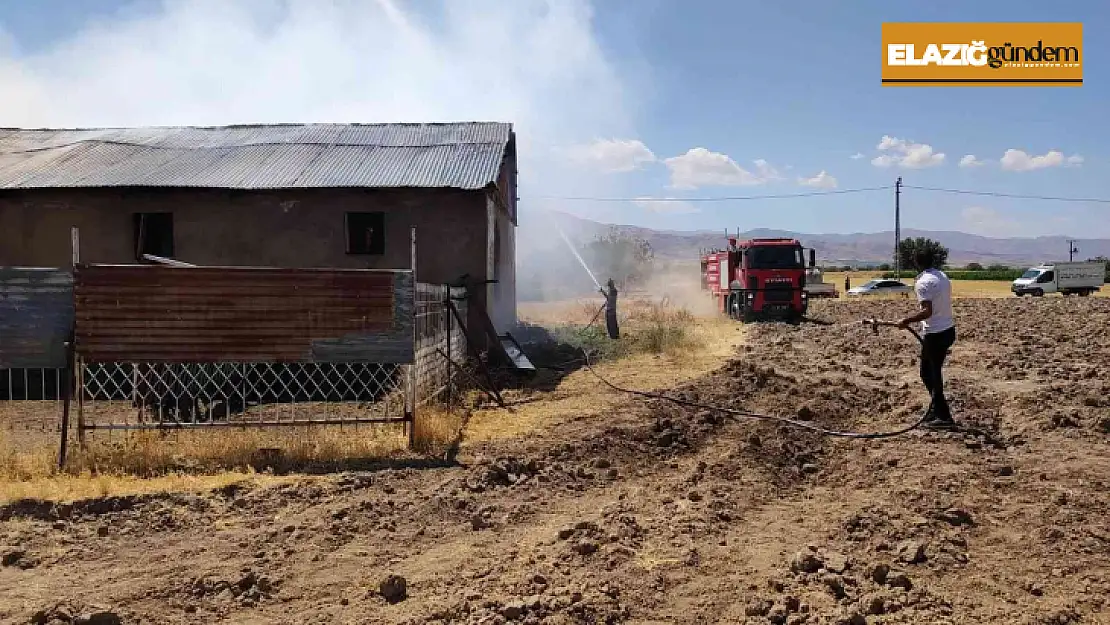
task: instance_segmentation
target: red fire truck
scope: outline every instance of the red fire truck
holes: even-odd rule
[[[702,286],[718,300],[719,309],[733,318],[747,321],[768,318],[800,319],[806,312],[808,305],[808,295],[805,289],[806,269],[803,246],[798,240],[789,238],[758,238],[738,242],[736,238],[730,236],[728,249],[704,250],[701,255]],[[810,249],[810,266],[815,266],[815,254]]]

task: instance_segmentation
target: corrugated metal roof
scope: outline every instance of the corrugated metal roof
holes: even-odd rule
[[[497,181],[500,166],[511,136],[511,124],[490,122],[430,124],[327,124],[99,129],[0,129],[0,189],[119,187],[192,187],[248,189],[355,187],[436,187],[479,189]]]

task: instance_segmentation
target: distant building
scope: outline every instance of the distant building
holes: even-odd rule
[[[201,265],[367,268],[409,268],[411,226],[418,228],[417,280],[433,283],[454,282],[465,274],[476,280],[498,280],[480,294],[499,330],[515,322],[515,249],[517,160],[515,135],[510,124],[474,122],[434,124],[332,124],[58,130],[0,129],[0,266],[70,266],[70,227],[80,228],[80,260],[94,263],[136,263],[147,253]]]

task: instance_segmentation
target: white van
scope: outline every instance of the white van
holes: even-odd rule
[[[1037,296],[1058,292],[1064,295],[1076,294],[1086,296],[1098,291],[1105,282],[1105,265],[1100,262],[1068,262],[1064,263],[1043,264],[1029,269],[1020,277],[1013,281],[1011,289],[1016,296],[1028,295]]]

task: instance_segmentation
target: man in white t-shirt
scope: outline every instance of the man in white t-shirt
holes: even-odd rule
[[[939,269],[940,261],[930,249],[919,249],[914,258],[915,268],[920,272],[916,279],[915,292],[922,309],[917,313],[900,321],[900,325],[907,328],[913,323],[922,322],[923,342],[921,353],[920,377],[930,393],[932,401],[926,425],[937,427],[953,426],[954,422],[943,389],[943,367],[948,351],[955,342],[956,334],[952,308],[950,279]]]

